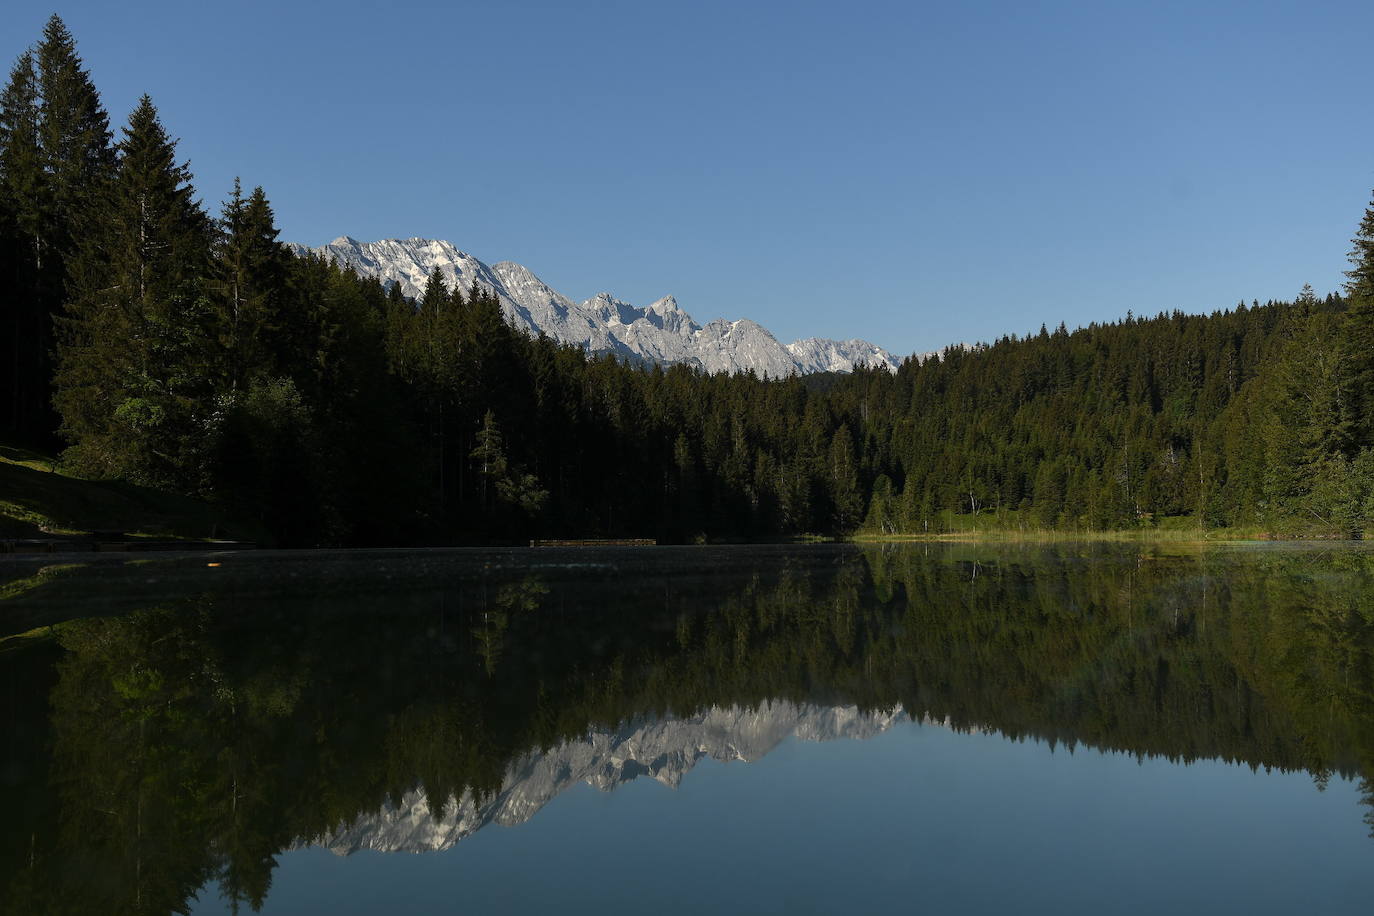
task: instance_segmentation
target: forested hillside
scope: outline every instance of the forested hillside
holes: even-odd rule
[[[476,289],[450,290],[436,274],[417,303],[316,257],[294,258],[278,241],[272,206],[262,189],[230,188],[216,214],[206,210],[152,101],[144,96],[117,135],[67,28],[54,16],[36,46],[18,57],[0,102],[0,387],[0,436],[16,444],[65,448],[62,461],[78,473],[197,495],[262,522],[282,544],[495,541],[541,535],[759,538],[798,533],[923,532],[996,526],[1086,530],[1149,528],[1179,517],[1202,526],[1249,526],[1281,534],[1360,535],[1374,507],[1374,211],[1359,225],[1346,295],[1242,305],[1207,316],[1168,314],[948,349],[938,358],[844,376],[776,380],[628,366],[511,330],[494,298]]]

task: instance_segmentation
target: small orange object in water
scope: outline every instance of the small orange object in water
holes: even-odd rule
[[[222,563],[218,562],[211,562],[207,563],[207,567],[220,567]]]

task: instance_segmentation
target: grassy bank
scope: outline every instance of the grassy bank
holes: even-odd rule
[[[65,473],[54,457],[0,444],[0,538],[45,538],[84,537],[96,532],[119,532],[142,537],[201,539],[231,537],[256,539],[247,526],[229,521],[212,507],[200,501],[120,481],[85,480]]]
[[[859,533],[851,539],[859,543],[967,542],[972,541],[997,542],[1067,542],[1100,541],[1154,543],[1185,543],[1272,540],[1279,539],[1264,534],[1226,529],[1155,530],[1148,529],[1123,531],[1072,530],[1028,530],[972,529],[971,530],[926,534],[895,534]]]
[[[998,515],[943,514],[932,522],[929,531],[902,533],[862,531],[854,535],[853,540],[865,543],[895,543],[917,541],[1020,541],[1055,542],[1081,541],[1162,542],[1205,542],[1271,540],[1313,540],[1338,539],[1343,536],[1340,532],[1299,522],[1288,525],[1272,526],[1255,525],[1211,528],[1203,528],[1193,517],[1171,517],[1158,519],[1131,529],[1047,528],[1018,517],[1017,512],[1004,512]]]

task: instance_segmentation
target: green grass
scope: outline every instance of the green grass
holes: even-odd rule
[[[71,569],[77,568],[81,565],[69,563],[52,565],[41,568],[34,575],[6,582],[0,581],[0,602],[21,596],[34,589],[53,581]]]
[[[1298,532],[1277,534],[1261,526],[1242,526],[1222,528],[1203,528],[1190,516],[1160,518],[1147,525],[1130,529],[1045,528],[1028,519],[1021,519],[1015,511],[1005,511],[998,515],[941,514],[938,526],[933,518],[930,532],[890,534],[867,531],[858,532],[852,540],[868,543],[940,540],[949,541],[1099,541],[1186,542],[1265,540],[1321,536],[1315,534]]]
[[[117,531],[136,536],[172,538],[254,537],[240,525],[228,524],[214,508],[200,501],[120,481],[82,479],[65,473],[55,458],[0,443],[0,538],[78,537],[92,532]]]

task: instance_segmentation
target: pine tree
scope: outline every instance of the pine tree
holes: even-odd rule
[[[462,360],[459,390],[468,393],[476,404],[506,407],[512,399],[513,370],[512,332],[504,317],[499,300],[492,294],[474,284],[467,297],[466,303],[459,316],[457,338]]]
[[[44,173],[43,151],[40,140],[40,111],[37,75],[32,52],[25,52],[15,64],[0,100],[0,190],[0,202],[8,231],[24,245],[35,270],[41,265],[42,246],[51,216],[45,212],[47,208],[46,194],[48,182]]]
[[[427,280],[419,305],[421,314],[426,316],[431,321],[435,321],[450,295],[441,270],[436,265],[431,272]]]
[[[198,423],[210,408],[214,332],[206,285],[210,264],[210,221],[194,197],[189,168],[175,161],[175,142],[168,137],[149,98],[145,95],[131,116],[120,143],[117,174],[71,267],[71,295],[59,350],[56,403],[61,414],[63,435],[72,443],[71,456],[87,472],[127,477],[152,484],[192,487],[200,472],[195,456],[203,438]]]
[[[1342,338],[1343,348],[1350,373],[1354,413],[1356,417],[1355,439],[1360,446],[1374,446],[1374,202],[1370,203],[1352,242],[1353,247],[1348,256],[1353,268],[1346,272],[1347,280],[1345,290],[1349,305]]]
[[[414,308],[401,291],[399,283],[393,283],[387,292],[385,312],[386,332],[386,348],[389,371],[402,378],[408,378],[412,370],[407,347],[411,332],[410,328],[414,320]]]
[[[928,519],[922,515],[922,494],[913,475],[908,477],[901,493],[898,511],[898,530],[904,533],[923,533],[927,525]]]
[[[1258,439],[1262,446],[1266,460],[1265,489],[1272,511],[1289,516],[1310,516],[1313,512],[1306,502],[1320,471],[1329,470],[1333,461],[1343,461],[1352,453],[1351,376],[1336,328],[1332,327],[1327,315],[1308,315],[1308,320],[1297,325],[1291,338],[1279,355],[1263,390]]]
[[[299,350],[300,329],[293,327],[293,319],[286,307],[286,282],[290,256],[279,242],[274,215],[261,186],[256,188],[245,198],[237,177],[229,199],[223,205],[215,254],[219,344],[223,357],[222,382],[231,392],[246,385],[251,375],[282,377],[290,374],[293,363],[301,357]]]
[[[494,514],[496,509],[514,509],[531,520],[540,512],[548,498],[548,492],[542,488],[536,477],[511,466],[502,434],[492,411],[487,410],[476,436],[476,445],[469,455],[478,477],[479,495],[483,511],[489,516],[485,530],[489,532],[510,527],[514,520],[508,515],[499,521]]]
[[[423,411],[428,436],[433,448],[439,506],[442,512],[447,509],[451,487],[449,435],[454,419],[453,402],[458,394],[457,380],[459,375],[457,363],[456,326],[453,316],[461,297],[455,301],[439,268],[435,267],[429,277],[417,308],[410,323],[405,342],[413,379],[418,389],[419,405]]]
[[[59,315],[67,276],[66,262],[90,218],[89,207],[110,175],[114,160],[106,115],[88,72],[84,70],[71,35],[59,17],[52,16],[35,51],[24,54],[14,68],[0,107],[0,150],[4,205],[1,217],[0,292],[5,292],[5,321],[20,349],[8,362],[0,426],[34,442],[50,438],[57,423],[51,406],[55,317]]]
[[[881,474],[875,479],[869,503],[869,511],[864,523],[864,529],[881,534],[895,534],[900,524],[900,505],[891,480],[886,474]]]
[[[1366,211],[1355,236],[1352,240],[1353,247],[1347,256],[1354,267],[1345,273],[1348,279],[1345,288],[1347,298],[1353,301],[1374,298],[1374,200],[1366,209]]]
[[[492,411],[488,410],[484,415],[481,426],[476,435],[476,444],[469,455],[476,473],[480,509],[485,514],[490,515],[496,507],[499,494],[498,487],[509,479],[509,467],[503,437]]]
[[[833,512],[832,519],[834,530],[839,533],[847,533],[855,529],[862,519],[863,505],[849,429],[846,425],[841,425],[834,435],[830,452],[829,469],[829,493]]]
[[[49,430],[50,368],[47,357],[50,319],[48,298],[44,293],[44,255],[51,218],[39,131],[39,102],[37,76],[32,53],[24,53],[16,63],[0,101],[0,320],[10,339],[5,355],[8,366],[0,380],[0,426],[23,438],[34,438]]]
[[[694,538],[701,531],[701,507],[702,497],[699,476],[689,439],[684,432],[679,432],[674,442],[672,455],[674,486],[676,498],[673,508],[677,521],[678,532],[681,537]]]
[[[37,50],[39,83],[42,100],[41,123],[41,142],[49,175],[55,214],[55,234],[51,244],[60,255],[72,250],[74,234],[83,227],[88,217],[87,207],[101,195],[102,186],[112,175],[115,163],[108,117],[89,74],[76,52],[75,40],[59,16],[53,15],[47,24]]]

